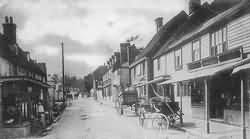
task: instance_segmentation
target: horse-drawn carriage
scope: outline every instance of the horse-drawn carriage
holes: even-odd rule
[[[175,102],[168,98],[164,97],[152,97],[148,103],[141,104],[139,109],[139,123],[143,128],[146,119],[147,120],[151,120],[152,122],[152,127],[164,128],[168,129],[168,127],[174,124],[176,120],[179,120],[183,114],[180,110],[179,105],[178,107],[178,102]]]
[[[118,109],[120,114],[123,115],[124,113],[124,109],[129,107],[131,111],[135,112],[137,115],[138,105],[138,95],[135,89],[131,88],[127,89],[129,90],[126,90],[119,95],[118,98]]]

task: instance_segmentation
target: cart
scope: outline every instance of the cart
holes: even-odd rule
[[[136,113],[137,116],[138,114],[137,110],[138,106],[138,96],[136,91],[130,90],[126,90],[128,91],[125,91],[118,96],[118,105],[119,103],[118,108],[119,112],[122,116],[124,113],[124,109],[127,107],[129,107],[131,111]]]
[[[171,101],[169,98],[163,97],[162,98],[158,97],[152,97],[148,103],[149,104],[141,105],[140,110],[139,119],[139,123],[143,128],[146,119],[147,120],[151,120],[152,124],[152,127],[156,127],[161,129],[164,128],[168,129],[168,127],[174,125],[175,121],[180,119],[183,114],[180,110],[179,105],[178,107],[178,102]]]

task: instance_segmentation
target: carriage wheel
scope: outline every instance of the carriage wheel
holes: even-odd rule
[[[162,118],[153,119],[152,122],[152,126],[153,128],[164,129],[168,129],[169,125],[169,123],[168,119],[166,119],[162,117]]]

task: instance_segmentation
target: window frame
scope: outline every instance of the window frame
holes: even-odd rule
[[[227,35],[228,31],[227,26],[222,26],[224,27],[214,30],[216,31],[210,32],[210,56],[217,56],[217,55],[222,53],[226,51],[228,48],[228,33]],[[215,52],[212,50],[215,49]]]
[[[183,54],[182,56],[183,52],[182,54],[182,48],[180,48],[174,51],[174,58],[175,62],[174,60],[175,66],[175,70],[178,71],[176,70],[181,70],[183,67]],[[180,57],[179,60],[179,62],[177,63],[177,57],[179,57]],[[177,52],[178,54],[180,51],[180,55],[178,56],[177,56]],[[180,65],[176,65],[178,64],[179,64]]]
[[[160,59],[161,58],[157,58],[157,71],[160,71],[161,67],[161,66],[160,63],[161,65]]]
[[[192,43],[192,62],[198,61],[201,60],[201,39],[199,38],[200,39],[193,40]],[[197,59],[195,59],[194,50],[194,43],[195,43],[198,42],[199,46],[198,55],[199,53],[199,58]]]

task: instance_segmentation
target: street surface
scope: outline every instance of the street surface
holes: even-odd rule
[[[67,107],[67,108],[63,114],[61,119],[55,124],[53,130],[46,136],[41,139],[189,139],[190,137],[185,133],[181,131],[174,129],[165,130],[161,131],[155,128],[143,128],[139,126],[138,119],[133,113],[128,113],[122,116],[118,114],[116,110],[110,105],[105,103],[101,103],[94,100],[90,98],[84,99],[75,100],[72,106]]]

